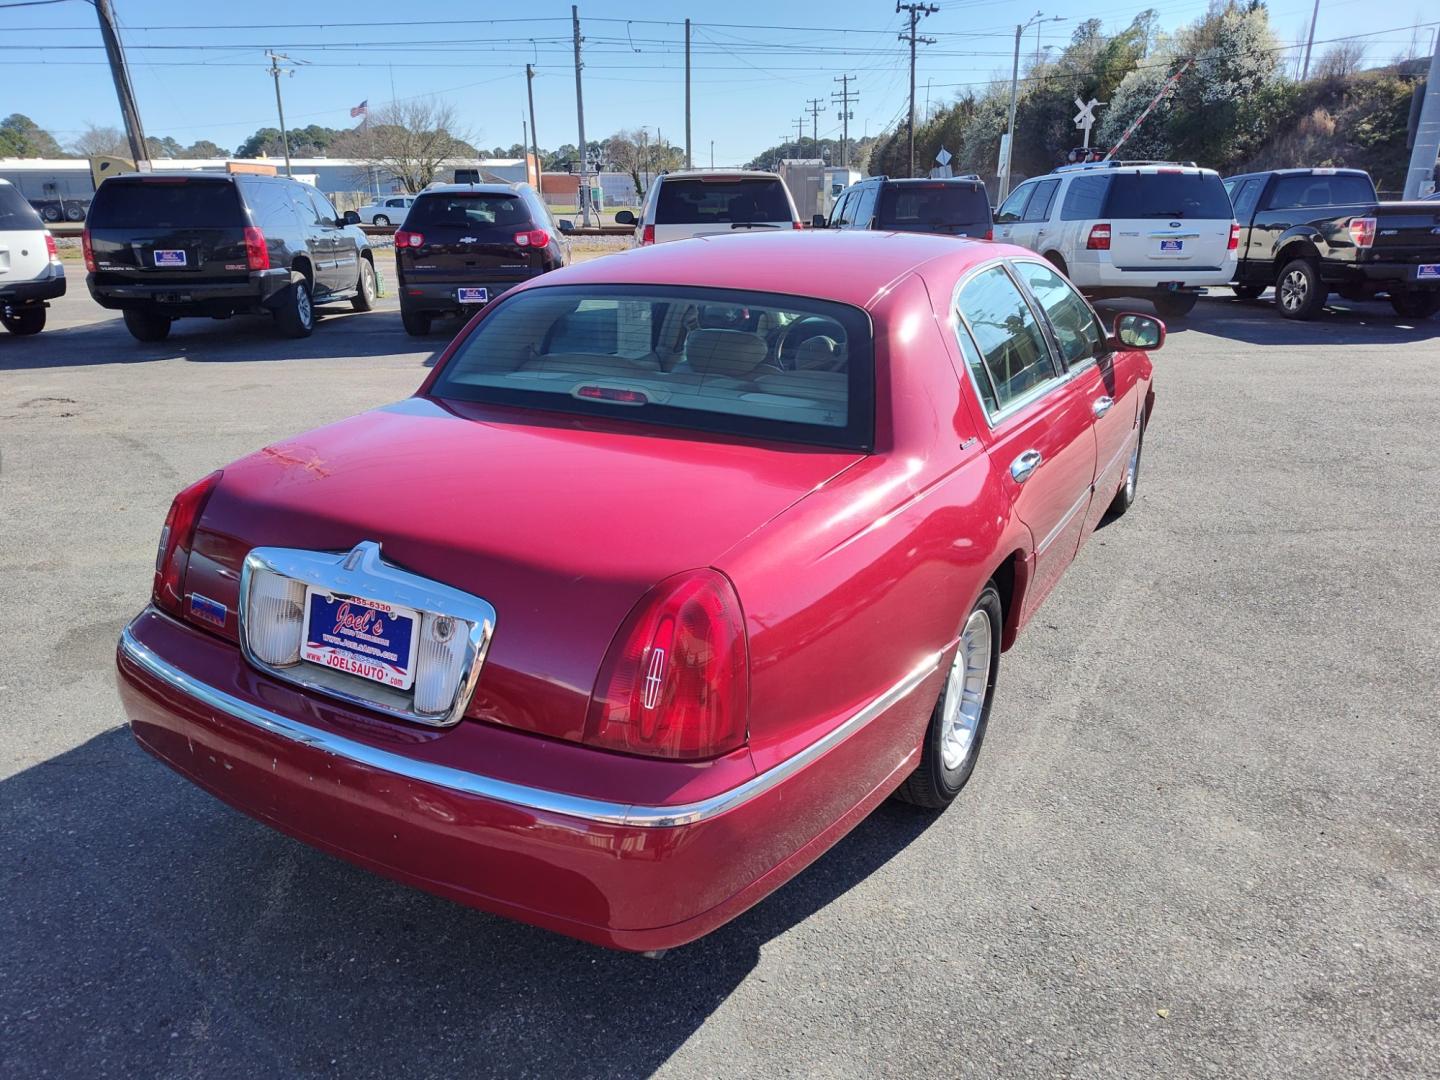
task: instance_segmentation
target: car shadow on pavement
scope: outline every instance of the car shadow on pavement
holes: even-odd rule
[[[0,1069],[7,1075],[422,1075],[647,1076],[661,1066],[751,973],[766,942],[798,924],[877,870],[924,831],[934,816],[887,802],[793,882],[717,932],[657,960],[607,951],[453,904],[384,880],[295,842],[218,803],[142,753],[122,726],[0,783],[4,895],[0,934],[9,943],[0,962]]]
[[[1334,295],[1319,317],[1308,321],[1287,319],[1280,315],[1270,293],[1258,300],[1244,300],[1218,291],[1200,302],[1190,318],[1194,328],[1212,335],[1257,345],[1283,344],[1288,345],[1404,344],[1433,338],[1440,334],[1440,318],[1410,319],[1397,315],[1386,301],[1351,302]]]
[[[322,309],[313,334],[309,338],[289,339],[279,336],[268,317],[242,314],[225,320],[185,319],[178,321],[165,341],[151,344],[135,341],[115,318],[79,326],[50,329],[33,338],[17,338],[0,333],[0,370],[32,371],[46,368],[145,363],[175,359],[199,363],[256,362],[394,356],[424,353],[427,367],[453,336],[440,332],[418,339],[404,333],[397,310],[381,310],[365,313]]]

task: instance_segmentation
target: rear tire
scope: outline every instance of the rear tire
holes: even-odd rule
[[[137,341],[148,343],[160,342],[168,338],[173,321],[167,316],[148,309],[125,309],[122,314],[127,329]]]
[[[1294,259],[1282,268],[1276,284],[1276,301],[1283,317],[1300,320],[1312,320],[1321,314],[1328,296],[1328,288],[1320,278],[1314,262],[1308,259]]]
[[[1440,311],[1440,291],[1428,292],[1394,293],[1390,294],[1390,303],[1397,314],[1403,317],[1413,319],[1426,319]]]
[[[1163,319],[1179,319],[1184,317],[1192,311],[1199,299],[1196,293],[1162,293],[1154,296],[1152,302],[1158,313]]]
[[[360,269],[357,285],[357,294],[351,301],[353,309],[358,312],[368,312],[374,309],[376,293],[376,279],[374,266],[369,259],[362,257],[360,261]]]
[[[385,215],[376,215],[373,219],[372,223],[377,226],[389,226],[391,223],[390,219]]]
[[[999,594],[993,582],[988,581],[965,621],[947,679],[934,708],[923,742],[920,763],[895,793],[900,800],[932,809],[943,809],[953,801],[972,775],[988,722],[998,668],[1003,615]]]
[[[282,294],[275,310],[275,322],[282,335],[295,339],[309,337],[313,331],[315,315],[313,301],[308,280],[299,271],[292,271],[290,284]]]
[[[9,315],[0,315],[0,322],[9,333],[18,336],[28,336],[40,333],[46,324],[47,313],[43,306],[12,311]]]
[[[1231,286],[1232,290],[1237,297],[1243,300],[1254,300],[1259,298],[1264,292],[1267,286],[1247,285],[1236,284]]]
[[[433,317],[431,312],[419,311],[402,307],[401,314],[402,324],[406,333],[411,336],[419,337],[427,335],[430,331]]]

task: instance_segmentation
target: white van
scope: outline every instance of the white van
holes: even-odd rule
[[[995,218],[995,239],[1030,248],[1056,264],[1089,298],[1133,296],[1150,299],[1163,318],[1181,318],[1193,308],[1202,288],[1227,286],[1236,273],[1239,230],[1230,201],[1218,173],[1189,164],[1111,161],[1062,167],[1049,175],[1032,178],[1016,188],[1000,207]]]
[[[64,294],[66,287],[65,273],[53,237],[46,228],[38,213],[9,181],[0,179],[0,322],[10,333],[23,336],[39,333],[45,325],[47,301]]]
[[[727,235],[758,231],[802,229],[794,202],[782,179],[776,173],[738,170],[692,170],[663,174],[655,179],[646,195],[639,217],[627,210],[615,214],[616,223],[635,227],[635,247],[707,235]]]

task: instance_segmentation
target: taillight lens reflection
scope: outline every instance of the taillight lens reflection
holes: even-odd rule
[[[160,534],[151,599],[160,608],[178,616],[183,613],[183,588],[185,575],[197,525],[205,505],[223,474],[217,471],[189,486],[175,496]]]
[[[267,244],[261,229],[249,225],[243,229],[248,269],[252,271],[262,271],[270,268],[270,261]]]
[[[591,745],[640,755],[677,759],[697,759],[717,756],[743,745],[747,736],[749,697],[749,663],[747,639],[739,601],[728,579],[714,570],[700,569],[674,576],[654,588],[627,618],[602,666],[590,704],[584,740]]]
[[[1240,236],[1240,227],[1237,222],[1231,224],[1227,250],[1234,251],[1238,249]]]
[[[655,243],[655,228],[653,224],[648,224],[643,227],[641,241],[641,245],[650,245]]]
[[[1086,246],[1087,250],[1109,250],[1111,245],[1111,226],[1107,224],[1098,224],[1091,227]]]
[[[419,233],[406,231],[402,229],[395,232],[394,237],[394,243],[397,248],[410,247],[414,248],[424,245],[424,235]]]
[[[1349,225],[1349,231],[1352,241],[1357,248],[1367,249],[1372,247],[1375,241],[1377,229],[1377,219],[1372,217],[1352,219]]]

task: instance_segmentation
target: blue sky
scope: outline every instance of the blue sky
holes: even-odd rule
[[[274,97],[264,53],[270,47],[309,62],[282,83],[290,124],[348,125],[350,106],[432,94],[454,103],[479,146],[509,145],[521,139],[526,62],[537,64],[536,109],[542,147],[577,140],[569,3],[536,0],[507,5],[435,0],[420,2],[265,0],[113,0],[132,64],[135,87],[147,134],[188,142],[207,137],[231,149],[259,126],[275,125]],[[811,98],[821,98],[820,135],[839,136],[834,77],[855,74],[852,136],[879,132],[903,116],[907,89],[905,46],[895,37],[904,21],[885,0],[835,3],[789,0],[728,0],[724,3],[583,1],[579,8],[586,41],[585,97],[587,137],[643,126],[683,143],[683,19],[693,19],[693,135],[696,164],[708,164],[712,139],[716,165],[741,163],[795,129]],[[0,62],[6,71],[0,114],[21,111],[68,142],[88,124],[119,126],[119,116],[91,4],[76,0],[12,8],[0,0]],[[940,11],[922,21],[921,32],[938,40],[919,49],[917,108],[944,101],[1009,69],[1015,25],[1039,10],[1060,20],[1040,25],[1039,46],[1064,44],[1078,20],[1094,16],[1118,30],[1145,6],[1154,6],[1169,30],[1202,13],[1206,0],[1156,0],[1152,5],[1074,0],[940,0]],[[1377,63],[1407,50],[1426,3],[1407,0],[1378,9],[1359,0],[1322,0],[1316,40],[1368,33],[1369,60]],[[1272,22],[1284,43],[1301,37],[1313,0],[1271,0]],[[1037,48],[1034,28],[1024,38],[1027,55]],[[1421,29],[1419,52],[1428,53],[1429,30]]]

